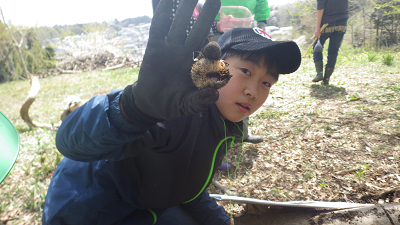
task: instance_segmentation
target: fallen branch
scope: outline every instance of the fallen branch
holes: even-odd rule
[[[70,74],[82,73],[84,71],[78,70],[64,70],[58,67],[56,67],[57,69],[61,71],[61,73]]]
[[[366,186],[371,187],[378,189],[384,189],[382,188],[381,188],[366,182],[366,184],[365,182]]]
[[[121,64],[110,67],[108,67],[104,69],[101,70],[103,71],[111,70],[115,69],[120,68],[124,66],[125,66],[126,56],[123,60],[123,62]]]
[[[213,178],[212,180],[212,184],[213,184],[224,192],[225,194],[230,195],[231,195],[231,194],[230,190],[229,190],[221,184],[215,180]]]
[[[352,173],[358,170],[357,168],[353,168],[353,169],[344,170],[336,172],[334,173],[337,175],[343,175],[347,174]]]
[[[24,121],[28,125],[30,129],[33,127],[37,127],[50,129],[54,129],[58,126],[56,126],[50,124],[46,124],[35,121],[32,120],[29,115],[29,109],[32,104],[35,100],[38,93],[40,89],[40,85],[38,77],[34,76],[30,76],[32,77],[31,88],[29,92],[27,97],[21,107],[20,112],[21,117]]]

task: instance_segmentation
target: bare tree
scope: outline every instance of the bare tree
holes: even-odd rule
[[[26,99],[24,101],[21,107],[20,112],[21,117],[24,121],[30,127],[28,128],[38,127],[52,129],[54,128],[54,126],[50,124],[45,124],[34,121],[33,121],[29,115],[29,111],[30,107],[35,100],[38,93],[40,89],[40,85],[38,77],[32,75],[28,70],[26,66],[25,62],[21,49],[22,44],[23,44],[24,37],[21,33],[21,40],[18,42],[15,38],[11,31],[8,32],[8,33],[13,42],[15,47],[16,47],[21,60],[24,71],[26,77],[29,78],[31,84],[31,88]],[[3,13],[0,6],[0,13],[2,17],[3,23],[5,26],[7,30],[9,30],[7,25],[5,21]]]

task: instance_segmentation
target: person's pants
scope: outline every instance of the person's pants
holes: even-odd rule
[[[198,225],[198,223],[184,210],[179,206],[175,206],[166,210],[159,216],[157,221],[154,225],[168,225],[177,224],[194,225]]]
[[[324,66],[329,67],[335,67],[337,59],[339,49],[341,45],[345,32],[337,31],[335,31],[331,33],[322,33],[320,37],[320,43],[321,43],[323,47],[325,43],[328,38],[330,39],[328,49],[327,64]],[[313,56],[314,61],[323,61],[323,56],[322,52],[315,52],[314,51]],[[317,42],[314,45],[315,48],[315,45]]]
[[[200,225],[180,206],[175,206],[165,210],[161,213],[158,212],[157,219],[156,223],[153,225],[176,225],[180,224],[189,225]],[[115,224],[122,225],[131,225],[148,224],[154,219],[153,216],[149,210],[136,210],[122,220]]]

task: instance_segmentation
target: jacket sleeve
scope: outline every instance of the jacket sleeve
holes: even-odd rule
[[[145,131],[142,131],[124,119],[120,113],[119,100],[123,90],[114,90],[107,95],[99,95],[94,97],[80,107],[75,110],[65,118],[56,134],[56,145],[61,154],[69,158],[78,161],[93,161],[105,159],[114,160],[120,160],[124,158],[123,153],[123,148],[125,144],[143,137]]]
[[[200,224],[209,225],[230,225],[230,218],[224,208],[216,203],[216,200],[210,197],[208,192],[205,189],[198,197],[192,201],[188,203],[182,204],[182,207],[191,215],[194,220]]]
[[[269,8],[267,0],[257,0],[257,2],[256,6],[254,10],[254,14],[255,14],[254,20],[258,22],[261,21],[266,21],[270,16],[270,8]]]

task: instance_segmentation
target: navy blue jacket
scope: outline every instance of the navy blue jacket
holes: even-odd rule
[[[200,224],[221,225],[230,223],[229,218],[223,208],[217,205],[214,199],[210,198],[206,190],[216,169],[221,163],[226,152],[235,139],[241,139],[241,124],[223,120],[214,104],[204,111],[195,115],[157,124],[147,131],[143,131],[126,121],[121,115],[118,102],[123,90],[115,90],[107,95],[96,96],[65,118],[56,135],[56,144],[58,149],[64,156],[54,174],[46,197],[42,219],[43,224],[122,224],[128,220],[132,224],[153,224],[158,214],[167,208],[180,205]]]

